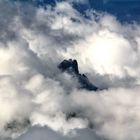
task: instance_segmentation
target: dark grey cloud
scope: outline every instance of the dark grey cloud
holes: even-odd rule
[[[42,127],[42,128],[37,127],[33,127],[33,128],[29,130],[26,134],[17,139],[18,140],[25,140],[29,139],[40,140],[46,140],[44,139],[53,140],[86,140],[84,139],[91,140],[100,140],[100,139],[93,131],[88,129],[80,130],[76,130],[77,132],[76,134],[72,133],[71,132],[71,136],[65,136],[61,135],[61,134],[49,129],[50,128],[44,127],[46,128]]]

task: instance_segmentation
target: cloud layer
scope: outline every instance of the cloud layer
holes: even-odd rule
[[[80,14],[77,10],[73,8],[71,2],[59,2],[53,7],[49,5],[44,9],[35,7],[25,3],[0,2],[0,34],[0,110],[0,138],[4,140],[14,138],[21,140],[33,139],[36,135],[36,130],[39,138],[42,133],[42,140],[47,138],[47,132],[49,139],[59,139],[54,136],[58,134],[61,139],[79,139],[85,137],[90,140],[92,137],[96,140],[104,139],[115,140],[135,140],[140,139],[139,128],[140,130],[140,115],[139,111],[140,91],[139,82],[140,76],[140,26],[138,23],[128,24],[122,24],[114,17],[106,13],[98,13],[95,11],[87,11],[86,17]],[[56,66],[64,59],[68,59],[73,58],[78,60],[80,72],[85,73],[92,82],[99,87],[105,89],[97,92],[91,92],[77,88],[78,82],[72,76],[67,73],[61,73]],[[68,136],[73,133],[74,136],[71,138]],[[23,136],[19,137],[22,133],[26,133]],[[27,131],[30,126],[30,132]]]

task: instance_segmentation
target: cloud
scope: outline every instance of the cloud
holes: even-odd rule
[[[112,89],[104,91],[102,91],[98,93],[91,93],[87,94],[87,92],[80,92],[78,93],[77,91],[73,93],[74,99],[76,103],[76,105],[82,108],[81,110],[85,110],[84,115],[88,115],[86,117],[93,123],[93,127],[100,136],[110,139],[122,140],[123,139],[137,139],[139,136],[138,132],[139,128],[139,122],[137,119],[139,118],[139,114],[137,108],[139,105],[139,95],[136,93],[139,93],[139,88],[131,89],[117,88],[119,89]],[[86,100],[88,102],[83,102]],[[135,101],[135,103],[133,102],[131,101]]]
[[[90,1],[86,0],[68,0],[66,1],[71,2],[83,4],[86,4]]]
[[[100,140],[97,135],[93,133],[93,131],[87,129],[81,130],[77,130],[77,135],[73,133],[73,134],[70,135],[72,136],[62,136],[61,134],[57,133],[56,132],[51,130],[46,127],[41,128],[37,127],[33,127],[33,128],[28,131],[30,132],[25,133],[27,134],[23,136],[19,139],[22,140],[31,139],[38,140],[38,139],[42,140],[47,138],[49,140],[70,140],[74,139],[75,140],[80,140],[78,139],[82,140],[86,139],[89,140]]]
[[[45,9],[25,3],[15,2],[0,2],[0,16],[3,20],[0,20],[0,60],[0,109],[2,112],[0,115],[0,138],[4,139],[9,138],[15,138],[19,140],[30,139],[43,135],[42,139],[47,137],[57,139],[79,139],[86,138],[90,139],[95,137],[95,139],[124,140],[134,140],[140,138],[139,131],[139,125],[140,121],[139,112],[139,94],[140,90],[139,86],[140,60],[140,26],[138,23],[128,24],[121,23],[113,16],[106,13],[98,13],[94,11],[87,11],[86,18],[75,9],[70,2],[62,1],[64,2],[57,2],[55,7],[48,5]],[[56,66],[64,59],[73,58],[78,60],[80,72],[85,73],[92,82],[99,87],[105,89],[100,91],[95,92],[77,89],[78,81],[67,73],[61,73]],[[69,134],[77,132],[76,136],[69,138]],[[26,133],[23,136],[19,137],[22,133]],[[28,131],[28,126],[31,129]]]
[[[12,134],[10,132],[14,131],[9,129],[10,125],[10,123],[13,123],[13,121],[16,121],[20,123],[21,122],[19,121],[24,122],[24,120],[28,119],[32,106],[31,107],[30,96],[28,95],[28,91],[25,91],[27,90],[21,88],[17,82],[16,83],[15,79],[10,76],[1,76],[0,79],[0,108],[1,112],[0,117],[1,128],[0,126],[1,131],[0,135],[3,136],[7,135],[7,134],[12,136]],[[23,131],[23,129],[21,126],[21,130],[14,130],[15,132],[15,134],[18,133],[16,134],[20,133],[17,131]],[[3,129],[4,127],[6,131],[3,131]],[[11,127],[15,127],[16,126],[11,126]],[[18,128],[18,124],[17,122],[17,126]],[[27,127],[26,124],[25,127]],[[24,127],[24,124],[23,125]]]

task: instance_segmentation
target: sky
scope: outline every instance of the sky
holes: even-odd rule
[[[4,0],[0,2],[0,94],[0,140],[83,140],[140,140],[140,62],[140,32],[139,1],[119,1],[115,0],[101,1],[82,0],[48,1],[29,0],[25,1],[21,0]],[[71,59],[76,59],[79,65],[79,69],[80,73],[84,73],[93,84],[103,90],[91,91],[79,88],[79,82],[74,76],[66,72],[63,72],[58,69],[58,65],[65,59]]]
[[[125,21],[129,22],[136,21],[134,20],[139,21],[140,17],[140,9],[139,11],[140,5],[140,1],[138,0],[69,0],[67,1],[75,3],[75,6],[79,11],[84,13],[87,9],[94,9],[96,10],[110,13],[116,16],[121,22],[125,22]],[[33,0],[33,2],[41,5],[53,3],[56,1],[54,0]],[[59,0],[57,1],[61,1],[63,0]],[[28,0],[30,1],[32,0]]]

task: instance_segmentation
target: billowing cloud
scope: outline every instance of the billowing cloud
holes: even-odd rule
[[[0,64],[0,108],[1,112],[0,117],[0,138],[4,140],[14,138],[18,140],[23,140],[36,138],[42,135],[41,139],[81,139],[83,138],[99,140],[107,139],[112,140],[135,140],[140,139],[139,131],[140,127],[140,116],[139,111],[140,89],[139,85],[140,73],[140,26],[138,23],[128,24],[122,24],[113,16],[106,13],[98,13],[94,11],[87,11],[86,18],[82,15],[74,8],[70,2],[59,2],[53,7],[49,5],[44,9],[35,7],[26,3],[15,2],[1,2],[0,5]],[[74,77],[67,73],[62,73],[57,67],[62,60],[71,58],[78,59],[80,73],[85,73],[92,82],[102,90],[98,91],[89,91],[77,88],[78,82]],[[71,133],[75,136],[70,137]],[[28,131],[29,126],[30,130]]]

